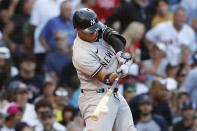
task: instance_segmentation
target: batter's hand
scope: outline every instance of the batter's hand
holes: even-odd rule
[[[117,70],[116,72],[119,74],[121,73],[124,77],[125,76],[128,74],[129,70],[129,65],[127,64],[122,64]]]
[[[131,55],[130,54],[125,52],[119,51],[116,55],[116,57],[120,65],[124,64],[128,62],[131,62]]]

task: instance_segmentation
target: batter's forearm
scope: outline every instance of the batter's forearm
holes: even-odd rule
[[[117,76],[116,72],[108,73],[107,74],[104,68],[102,69],[97,73],[96,78],[100,81],[107,85],[112,85],[115,80],[117,77]]]

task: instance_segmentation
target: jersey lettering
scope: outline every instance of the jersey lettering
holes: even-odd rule
[[[108,49],[106,54],[105,52],[106,56],[109,56],[107,57],[112,58],[113,54],[111,52],[110,53]]]

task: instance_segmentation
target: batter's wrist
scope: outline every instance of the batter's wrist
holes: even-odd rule
[[[108,74],[104,77],[104,81],[103,79],[104,84],[108,85],[112,85],[116,78],[117,78],[117,74],[115,72],[111,72],[113,73]]]

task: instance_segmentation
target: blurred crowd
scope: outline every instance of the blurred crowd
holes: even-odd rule
[[[131,109],[136,127],[138,131],[197,131],[197,116],[196,112],[197,98],[197,6],[197,0],[0,0],[0,131],[85,131],[85,125],[80,115],[78,107],[78,97],[80,93],[80,83],[77,77],[76,71],[72,63],[72,45],[76,35],[75,31],[72,24],[72,15],[75,10],[85,7],[93,9],[97,14],[100,20],[108,26],[120,32],[127,40],[125,50],[131,54],[134,63],[130,69],[129,75],[122,79],[119,88],[119,92],[123,94]]]

